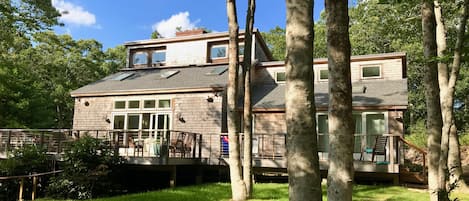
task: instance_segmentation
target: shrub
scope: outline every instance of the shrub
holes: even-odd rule
[[[425,123],[423,120],[418,120],[415,125],[411,125],[410,130],[410,135],[408,136],[406,136],[406,140],[417,146],[422,148],[426,148],[427,146],[427,139]]]
[[[63,164],[61,166],[64,172],[57,177],[52,179],[50,184],[48,187],[48,196],[55,198],[86,199],[102,195],[105,195],[112,189],[111,174],[115,166],[120,163],[119,158],[114,156],[112,149],[102,141],[88,136],[85,136],[70,144],[69,148],[65,151]]]
[[[21,148],[13,151],[12,157],[2,161],[0,159],[0,176],[10,176],[27,175],[35,173],[49,172],[53,169],[51,159],[46,153],[45,149],[35,146],[25,146]],[[19,181],[19,179],[12,179],[8,180],[0,180],[0,200],[17,200]],[[31,179],[24,179],[24,186],[27,187],[33,186],[32,185]],[[37,189],[37,193],[41,196],[44,192],[44,190],[40,184]],[[25,188],[23,195],[28,196],[30,195],[30,188]],[[47,180],[46,176],[41,178],[42,182],[43,181]]]

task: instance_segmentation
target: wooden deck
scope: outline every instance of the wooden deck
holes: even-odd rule
[[[50,155],[60,156],[69,144],[82,136],[86,135],[101,139],[108,143],[119,155],[124,158],[127,164],[140,165],[201,165],[228,166],[228,146],[226,134],[203,134],[178,131],[160,130],[156,131],[140,130],[35,130],[10,129],[0,129],[0,158],[6,158],[11,151],[28,145],[41,146],[45,148]],[[253,161],[254,167],[259,168],[285,169],[287,167],[285,141],[286,135],[270,134],[257,134],[254,136]],[[390,139],[386,148],[386,156],[378,156],[373,163],[370,154],[354,153],[354,167],[356,172],[371,173],[388,173],[392,174],[399,173],[399,167],[404,161],[401,153],[403,144],[399,140],[399,136],[388,135]],[[328,152],[319,152],[320,170],[328,170]]]

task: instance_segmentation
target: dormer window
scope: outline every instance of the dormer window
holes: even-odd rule
[[[211,46],[210,53],[210,58],[213,59],[220,59],[227,58],[227,45],[213,45],[215,46]]]
[[[364,79],[373,79],[380,78],[382,77],[381,72],[381,66],[379,65],[371,65],[367,66],[361,66],[361,78]]]
[[[147,64],[147,58],[148,56],[146,52],[138,52],[133,55],[133,62],[131,62],[135,65],[143,65]]]
[[[328,69],[319,69],[319,81],[327,81],[328,79]]]
[[[275,72],[275,79],[276,83],[285,83],[286,79],[286,75],[285,72]]]
[[[164,50],[155,50],[157,51],[153,51],[152,56],[152,65],[161,65],[165,63],[166,61],[166,51]]]

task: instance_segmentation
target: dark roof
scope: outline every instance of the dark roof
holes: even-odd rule
[[[149,69],[138,69],[130,71],[122,71],[109,76],[80,88],[71,92],[71,95],[75,97],[80,96],[93,96],[130,94],[141,94],[158,91],[188,90],[214,88],[224,88],[227,82],[228,72],[224,71],[219,74],[211,75],[209,74],[216,69],[227,68],[227,65],[216,65],[218,66],[182,67],[178,68],[174,67],[161,69],[157,68]]]
[[[407,79],[401,80],[381,80],[365,81],[352,83],[353,106],[362,106],[366,107],[373,106],[408,106],[407,93]],[[255,86],[252,91],[253,97],[253,109],[285,109],[285,84],[279,84],[277,85],[265,85]],[[316,83],[314,87],[315,93],[315,103],[317,107],[327,107],[328,103],[328,82]]]

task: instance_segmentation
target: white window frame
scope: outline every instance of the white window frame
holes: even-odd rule
[[[274,78],[276,83],[281,83],[282,84],[286,82],[286,72],[284,71],[277,71],[275,72],[274,73]],[[278,73],[284,73],[285,75],[285,81],[278,81]]]
[[[173,108],[172,105],[173,102],[171,98],[158,98],[156,101],[156,108],[161,111],[165,111],[170,110]],[[159,101],[162,100],[169,100],[169,107],[165,108],[163,108],[159,107]]]
[[[130,110],[133,111],[137,110],[141,110],[142,106],[142,100],[140,99],[128,99],[126,105],[126,110]],[[130,102],[132,101],[139,101],[139,107],[137,108],[130,108]]]
[[[323,82],[324,81],[328,81],[328,77],[327,79],[321,79],[321,71],[325,71],[324,70],[328,72],[329,75],[328,68],[319,68],[317,71],[317,77],[318,81]]]
[[[157,107],[158,102],[157,99],[144,99],[140,100],[142,101],[142,106],[141,110],[148,111],[148,110],[155,111],[157,110],[158,106]],[[155,107],[151,108],[145,108],[145,101],[155,101]]]
[[[381,64],[371,64],[367,65],[361,65],[360,68],[360,78],[363,79],[379,79],[383,77],[383,73],[382,66]],[[364,77],[363,74],[364,73],[363,70],[364,68],[368,68],[369,67],[378,67],[379,69],[379,74],[380,72],[379,76]]]
[[[120,100],[114,100],[112,108],[114,109],[112,110],[123,111],[127,109],[127,100],[122,100],[118,99]],[[124,108],[115,108],[116,106],[116,102],[124,102]]]
[[[140,66],[147,65],[149,63],[148,58],[149,60],[148,56],[149,58],[148,52],[142,51],[137,51],[139,52],[134,52],[132,55],[132,64],[133,66],[137,65],[135,66]],[[146,63],[135,63],[135,56],[138,54],[145,54],[146,56]]]
[[[220,45],[214,45],[210,46],[209,54],[210,58],[210,59],[214,60],[219,59],[223,59],[228,58],[228,45],[224,44]],[[212,49],[214,48],[218,48],[220,47],[224,47],[225,49],[225,56],[223,57],[214,57],[214,55],[212,55]]]
[[[151,64],[154,65],[159,64],[163,64],[163,66],[166,62],[166,50],[164,49],[162,50],[155,50],[151,52]],[[153,55],[155,52],[158,53],[164,52],[165,54],[165,56],[164,61],[160,62],[154,62],[153,59]]]

